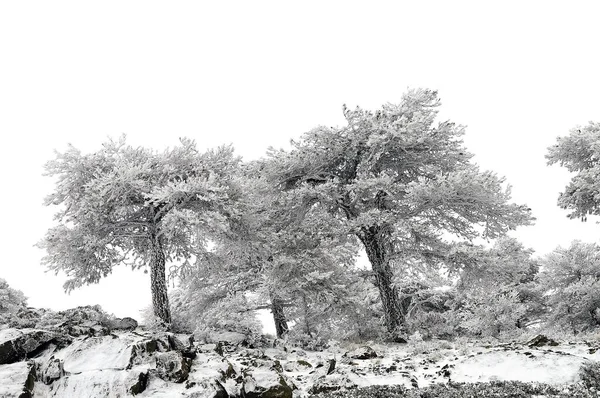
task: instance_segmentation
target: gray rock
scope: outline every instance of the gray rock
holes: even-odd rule
[[[157,376],[166,381],[172,381],[176,383],[181,383],[187,380],[191,368],[192,360],[183,356],[179,351],[170,351],[168,352],[155,354]]]
[[[113,330],[133,330],[137,328],[138,326],[138,322],[134,319],[129,317],[125,317],[123,318],[117,318],[111,321],[111,326]]]
[[[377,356],[377,354],[371,347],[367,346],[362,346],[352,351],[348,352],[343,356],[353,359],[362,360],[364,360],[369,359],[378,357]]]
[[[270,370],[264,370],[260,371],[257,369],[251,374],[245,375],[241,392],[242,397],[247,398],[293,398],[293,393],[294,385],[286,380],[282,375],[277,372]]]
[[[149,374],[148,370],[143,370],[145,371],[133,372],[134,376],[130,378],[129,383],[128,381],[127,391],[133,395],[139,394],[145,391],[148,384]]]
[[[201,389],[198,391],[194,391],[186,395],[186,397],[191,398],[229,398],[230,396],[227,391],[221,383],[217,380],[210,380],[201,382]]]
[[[44,384],[49,385],[60,378],[65,375],[64,366],[64,362],[57,358],[52,357],[48,360],[38,365],[37,370],[38,379],[42,381]]]
[[[532,348],[535,347],[539,347],[548,345],[549,346],[557,346],[560,344],[559,343],[552,339],[542,334],[536,336],[527,342],[526,345]]]

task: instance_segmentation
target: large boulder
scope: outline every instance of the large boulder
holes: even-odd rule
[[[118,318],[114,319],[109,322],[111,329],[116,330],[130,330],[128,331],[135,330],[138,326],[138,322],[134,319],[129,317],[125,317],[123,318]]]
[[[72,339],[61,334],[44,330],[30,329],[16,330],[18,329],[6,329],[0,331],[0,364],[7,364],[16,362],[35,357],[53,346],[58,349],[62,348],[71,343]]]

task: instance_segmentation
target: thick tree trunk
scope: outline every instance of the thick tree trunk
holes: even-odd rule
[[[398,293],[392,282],[393,274],[389,261],[390,249],[386,247],[383,237],[376,228],[369,228],[363,230],[358,236],[364,246],[375,277],[375,282],[380,294],[384,312],[386,329],[392,339],[397,342],[406,342],[406,337],[405,319],[401,309]]]
[[[288,326],[284,311],[283,301],[277,297],[277,295],[271,292],[270,294],[271,306],[271,310],[275,324],[276,332],[278,338],[282,338],[288,331]]]
[[[166,324],[169,329],[172,322],[167,291],[166,274],[165,267],[166,261],[162,243],[159,237],[154,236],[151,237],[151,259],[150,264],[152,301],[154,314]]]

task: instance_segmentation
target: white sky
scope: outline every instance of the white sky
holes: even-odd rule
[[[596,2],[510,1],[497,2],[463,1],[370,1],[304,1],[296,3],[276,1],[169,2],[139,1],[66,2],[0,1],[0,166],[1,196],[0,276],[29,296],[30,305],[60,309],[97,302],[115,315],[139,317],[137,311],[151,302],[148,275],[119,268],[99,285],[83,288],[67,296],[62,291],[63,278],[46,273],[39,264],[42,252],[33,246],[52,224],[53,209],[42,207],[42,200],[53,188],[51,180],[42,176],[44,162],[53,158],[53,149],[64,150],[68,142],[85,151],[97,150],[106,137],[126,133],[131,144],[161,148],[176,145],[180,136],[194,137],[202,148],[231,142],[246,159],[261,157],[268,146],[286,147],[289,140],[318,125],[342,125],[342,104],[374,109],[387,102],[398,102],[407,88],[426,87],[440,90],[443,117],[467,126],[466,145],[483,168],[495,170],[512,184],[515,202],[529,204],[538,220],[535,226],[520,229],[515,235],[541,255],[572,240],[597,241],[600,225],[568,220],[555,203],[569,176],[565,170],[545,165],[546,148],[576,125],[600,120],[600,56],[598,52],[600,4]]]

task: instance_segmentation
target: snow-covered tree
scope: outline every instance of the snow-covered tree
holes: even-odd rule
[[[547,303],[551,310],[549,318],[549,323],[565,327],[576,333],[588,329],[600,326],[600,246],[594,243],[586,243],[579,241],[574,241],[568,249],[559,247],[542,259],[542,270],[538,278],[540,284],[547,296]]]
[[[42,262],[51,270],[65,272],[68,278],[64,286],[67,291],[85,284],[96,283],[111,272],[114,266],[129,263],[133,268],[150,267],[152,302],[155,315],[167,324],[171,322],[166,280],[166,264],[172,262],[174,274],[182,274],[191,263],[205,252],[207,237],[223,228],[228,217],[235,217],[230,212],[232,202],[239,193],[229,182],[239,163],[230,146],[199,153],[193,140],[181,139],[181,145],[159,152],[147,148],[127,146],[124,136],[116,141],[110,140],[97,152],[84,154],[72,146],[46,164],[46,174],[56,178],[55,191],[46,198],[45,205],[61,206],[55,216],[58,225],[50,229],[39,244],[47,253]]]
[[[565,137],[559,137],[556,144],[548,149],[547,158],[550,165],[558,163],[569,171],[575,174],[563,192],[559,195],[558,204],[561,208],[571,210],[569,218],[579,218],[584,222],[588,215],[600,215],[600,123],[590,122],[586,127],[577,127],[571,130],[569,135]]]
[[[452,235],[454,239],[470,241],[477,237],[494,238],[519,225],[528,224],[531,220],[528,208],[510,203],[510,191],[503,187],[504,180],[491,172],[481,170],[471,162],[472,155],[466,151],[461,138],[464,128],[448,121],[436,123],[439,103],[436,91],[418,89],[409,91],[398,105],[389,104],[375,112],[343,107],[347,125],[342,127],[319,127],[303,135],[300,141],[294,142],[292,151],[271,151],[270,173],[282,189],[294,192],[300,207],[299,218],[312,211],[316,202],[344,223],[338,234],[352,234],[362,242],[373,270],[384,310],[386,327],[392,338],[400,340],[404,334],[404,319],[393,279],[392,262],[398,258],[415,258],[434,262],[443,261],[448,247],[446,237]]]

